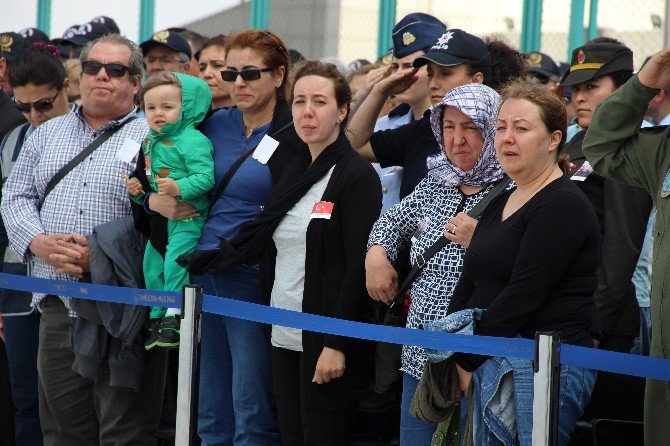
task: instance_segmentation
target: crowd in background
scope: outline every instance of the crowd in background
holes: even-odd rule
[[[404,16],[392,29],[393,51],[376,61],[307,60],[271,30],[231,31],[209,38],[184,28],[161,29],[139,45],[125,38],[112,18],[99,16],[53,40],[36,28],[0,34],[0,162],[2,185],[0,249],[3,273],[170,291],[191,283],[203,284],[206,294],[354,321],[388,323],[391,315],[408,328],[492,336],[534,338],[536,331],[558,331],[566,343],[626,353],[666,357],[663,313],[665,197],[670,195],[670,176],[665,173],[665,128],[670,122],[670,81],[664,73],[669,56],[661,51],[635,75],[632,50],[616,39],[600,36],[573,50],[570,63],[558,63],[542,52],[521,53],[496,36],[481,38],[420,12]],[[476,445],[530,444],[532,425],[532,362],[403,346],[396,354],[391,382],[379,388],[379,345],[366,341],[203,313],[199,374],[198,435],[202,445],[343,445],[361,441],[406,445],[432,444],[439,432]],[[176,353],[179,343],[179,309],[137,307],[2,289],[0,294],[2,406],[0,444],[30,445],[157,444],[174,435]],[[586,429],[599,419],[644,422],[645,445],[663,445],[670,434],[667,383],[561,365],[558,444],[590,444]],[[606,444],[642,444],[640,431],[607,437]],[[427,417],[429,395],[448,400],[446,412]]]

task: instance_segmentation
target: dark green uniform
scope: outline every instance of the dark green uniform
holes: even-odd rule
[[[644,87],[635,75],[621,88],[600,104],[597,108],[583,143],[583,151],[597,173],[627,184],[643,187],[651,194],[657,209],[657,216],[654,231],[651,302],[652,334],[651,356],[670,359],[670,284],[668,266],[670,262],[670,235],[665,237],[665,230],[670,231],[670,182],[670,156],[668,127],[640,128],[650,100],[657,94],[658,90]],[[646,388],[644,417],[645,421],[645,446],[667,446],[670,442],[670,383],[648,379]]]

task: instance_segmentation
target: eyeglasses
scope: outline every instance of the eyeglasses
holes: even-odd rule
[[[159,61],[160,61],[161,64],[167,64],[175,62],[179,62],[179,63],[183,62],[179,58],[171,56],[165,55],[161,55],[163,56],[147,56],[143,59],[146,65],[147,64],[153,64]]]
[[[61,92],[61,88],[59,88],[56,93],[52,99],[46,99],[38,101],[31,103],[22,103],[17,101],[15,104],[17,110],[23,113],[30,113],[32,107],[36,111],[42,113],[50,111],[53,109],[53,103]]]
[[[244,81],[249,81],[258,80],[261,78],[262,72],[271,72],[276,68],[264,68],[262,69],[254,68],[252,69],[247,69],[240,71],[229,70],[225,70],[221,71],[221,76],[223,81],[228,82],[235,82],[238,76],[241,76]]]
[[[91,75],[97,75],[101,68],[104,68],[106,73],[109,77],[120,78],[124,76],[126,71],[130,74],[130,68],[124,65],[116,63],[112,63],[104,64],[100,62],[94,61],[86,61],[82,63],[82,70],[84,74]]]

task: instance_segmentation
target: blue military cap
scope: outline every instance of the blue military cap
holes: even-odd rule
[[[143,42],[139,45],[145,57],[150,48],[157,46],[164,46],[173,50],[186,54],[190,60],[192,54],[191,49],[186,38],[177,32],[169,30],[162,30],[153,34],[149,40]]]
[[[111,33],[108,28],[99,23],[89,22],[81,25],[74,25],[68,28],[62,36],[61,41],[67,44],[72,44],[80,46],[84,46],[88,43],[104,35]]]
[[[428,14],[422,13],[411,13],[404,17],[396,24],[392,30],[392,37],[394,48],[394,56],[397,58],[402,58],[417,51],[429,49],[440,37],[446,30],[446,26],[438,19]]]
[[[438,65],[447,67],[470,63],[478,63],[491,64],[491,55],[485,42],[480,38],[470,34],[462,30],[452,28],[444,33],[425,54],[416,58],[412,65],[417,68],[432,62]]]
[[[50,40],[46,33],[39,29],[34,27],[25,28],[17,32],[26,40],[26,41],[29,46],[36,42],[50,43]]]

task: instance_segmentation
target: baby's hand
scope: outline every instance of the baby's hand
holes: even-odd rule
[[[169,178],[161,178],[157,176],[155,180],[156,184],[158,188],[158,196],[180,196],[181,192],[177,183],[173,179]]]
[[[128,193],[132,195],[133,196],[138,196],[144,193],[140,181],[136,178],[130,178],[127,182],[126,188],[127,188]]]

